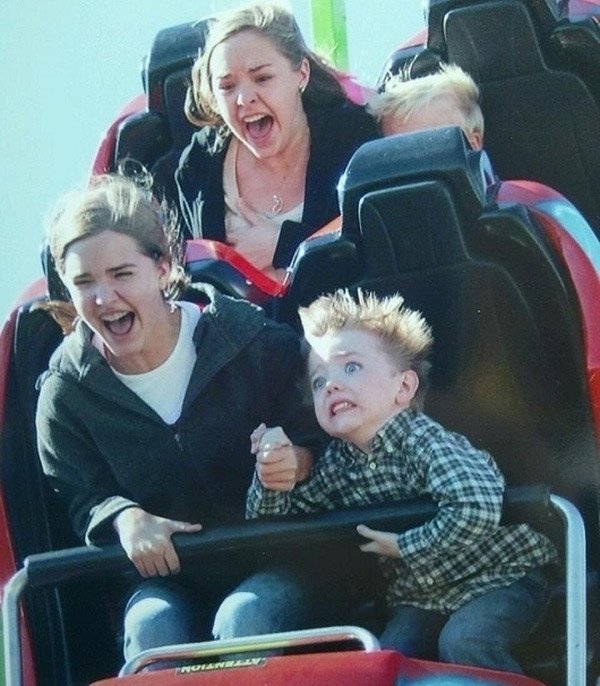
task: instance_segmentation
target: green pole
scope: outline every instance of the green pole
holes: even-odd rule
[[[339,69],[348,70],[348,50],[346,26],[346,17],[344,0],[310,0],[311,6],[312,28],[315,48],[330,58]]]

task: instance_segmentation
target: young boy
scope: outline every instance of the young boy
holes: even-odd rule
[[[546,603],[547,585],[542,568],[557,559],[552,542],[526,525],[504,526],[499,525],[505,481],[490,455],[473,447],[464,437],[446,430],[422,412],[429,365],[427,359],[432,343],[431,330],[420,314],[405,307],[401,295],[381,299],[358,291],[357,300],[342,289],[299,310],[306,339],[310,345],[308,370],[317,420],[333,439],[308,480],[291,490],[267,488],[262,483],[271,465],[281,459],[290,444],[280,427],[271,434],[263,424],[251,436],[253,451],[257,453],[257,469],[247,499],[247,517],[318,511],[386,502],[428,495],[439,505],[437,514],[431,522],[401,534],[373,530],[361,524],[357,531],[366,539],[360,550],[379,555],[387,583],[386,598],[390,618],[381,638],[382,645],[416,657],[437,657],[443,661],[522,672],[511,651],[537,625]]]
[[[481,150],[483,146],[484,126],[483,115],[479,104],[480,96],[479,88],[470,75],[456,65],[442,65],[438,72],[407,81],[399,77],[391,77],[385,84],[384,91],[374,95],[368,104],[368,109],[378,122],[384,136],[405,133],[438,127],[457,126],[462,129],[474,150]]]

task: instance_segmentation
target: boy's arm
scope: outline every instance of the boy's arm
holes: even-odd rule
[[[328,484],[330,483],[322,469],[313,469],[311,476],[303,483],[290,490],[273,490],[264,486],[255,470],[252,483],[248,491],[246,505],[246,518],[250,519],[262,516],[306,513],[322,511],[333,509],[339,504],[332,498]],[[319,467],[326,467],[326,460],[325,455],[319,462]]]
[[[252,482],[247,494],[246,505],[246,519],[253,519],[263,516],[284,515],[289,513],[291,509],[290,491],[278,491],[265,488],[259,479],[255,470]]]
[[[399,535],[397,540],[401,558],[408,564],[415,575],[426,583],[431,583],[431,577],[444,577],[444,561],[449,551],[454,553],[458,547],[466,548],[487,538],[495,532],[500,522],[504,490],[504,479],[490,456],[457,437],[455,441],[438,443],[427,446],[423,459],[427,491],[439,505],[438,513],[430,522]]]

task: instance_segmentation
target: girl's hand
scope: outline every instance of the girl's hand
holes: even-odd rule
[[[265,434],[267,430],[266,424],[262,423],[257,427],[255,428],[250,437],[251,447],[251,453],[255,455],[258,453],[260,446],[262,438]]]
[[[296,483],[297,463],[295,451],[290,440],[281,427],[265,428],[260,439],[257,454],[256,471],[259,479],[265,488],[278,491],[290,491]]]
[[[173,533],[186,532],[199,532],[203,525],[173,520],[153,515],[138,507],[130,507],[119,513],[114,520],[114,526],[119,536],[120,542],[128,557],[132,561],[140,575],[144,577],[165,576],[179,572],[180,568],[180,561],[173,545],[171,537]]]
[[[256,472],[259,479],[265,488],[278,491],[290,491],[300,478],[306,478],[304,474],[306,470],[306,452],[310,458],[310,466],[312,466],[312,457],[306,449],[293,445],[281,427],[267,428],[265,424],[260,424],[251,435],[251,450],[257,455]]]
[[[264,487],[271,490],[284,491],[291,491],[297,482],[305,480],[309,476],[312,469],[313,461],[312,453],[308,449],[293,445],[281,427],[269,428],[262,422],[251,434],[251,452],[257,455],[256,469],[257,475]]]
[[[357,532],[362,536],[370,540],[369,542],[359,546],[361,551],[380,555],[391,558],[400,558],[400,552],[397,541],[398,537],[397,534],[373,530],[364,525],[357,525]]]

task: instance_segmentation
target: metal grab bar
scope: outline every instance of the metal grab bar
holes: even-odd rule
[[[160,647],[143,651],[126,663],[119,672],[119,677],[137,673],[149,665],[166,660],[184,660],[194,658],[218,656],[230,653],[250,652],[306,646],[312,646],[349,641],[359,641],[365,652],[372,652],[380,649],[380,644],[374,635],[361,627],[351,626],[336,626],[331,627],[267,634],[229,639]]]
[[[565,577],[567,653],[566,686],[586,686],[587,662],[586,595],[586,538],[584,522],[577,508],[569,501],[559,496],[551,495],[550,500],[552,505],[558,512],[564,524],[565,550]]]

